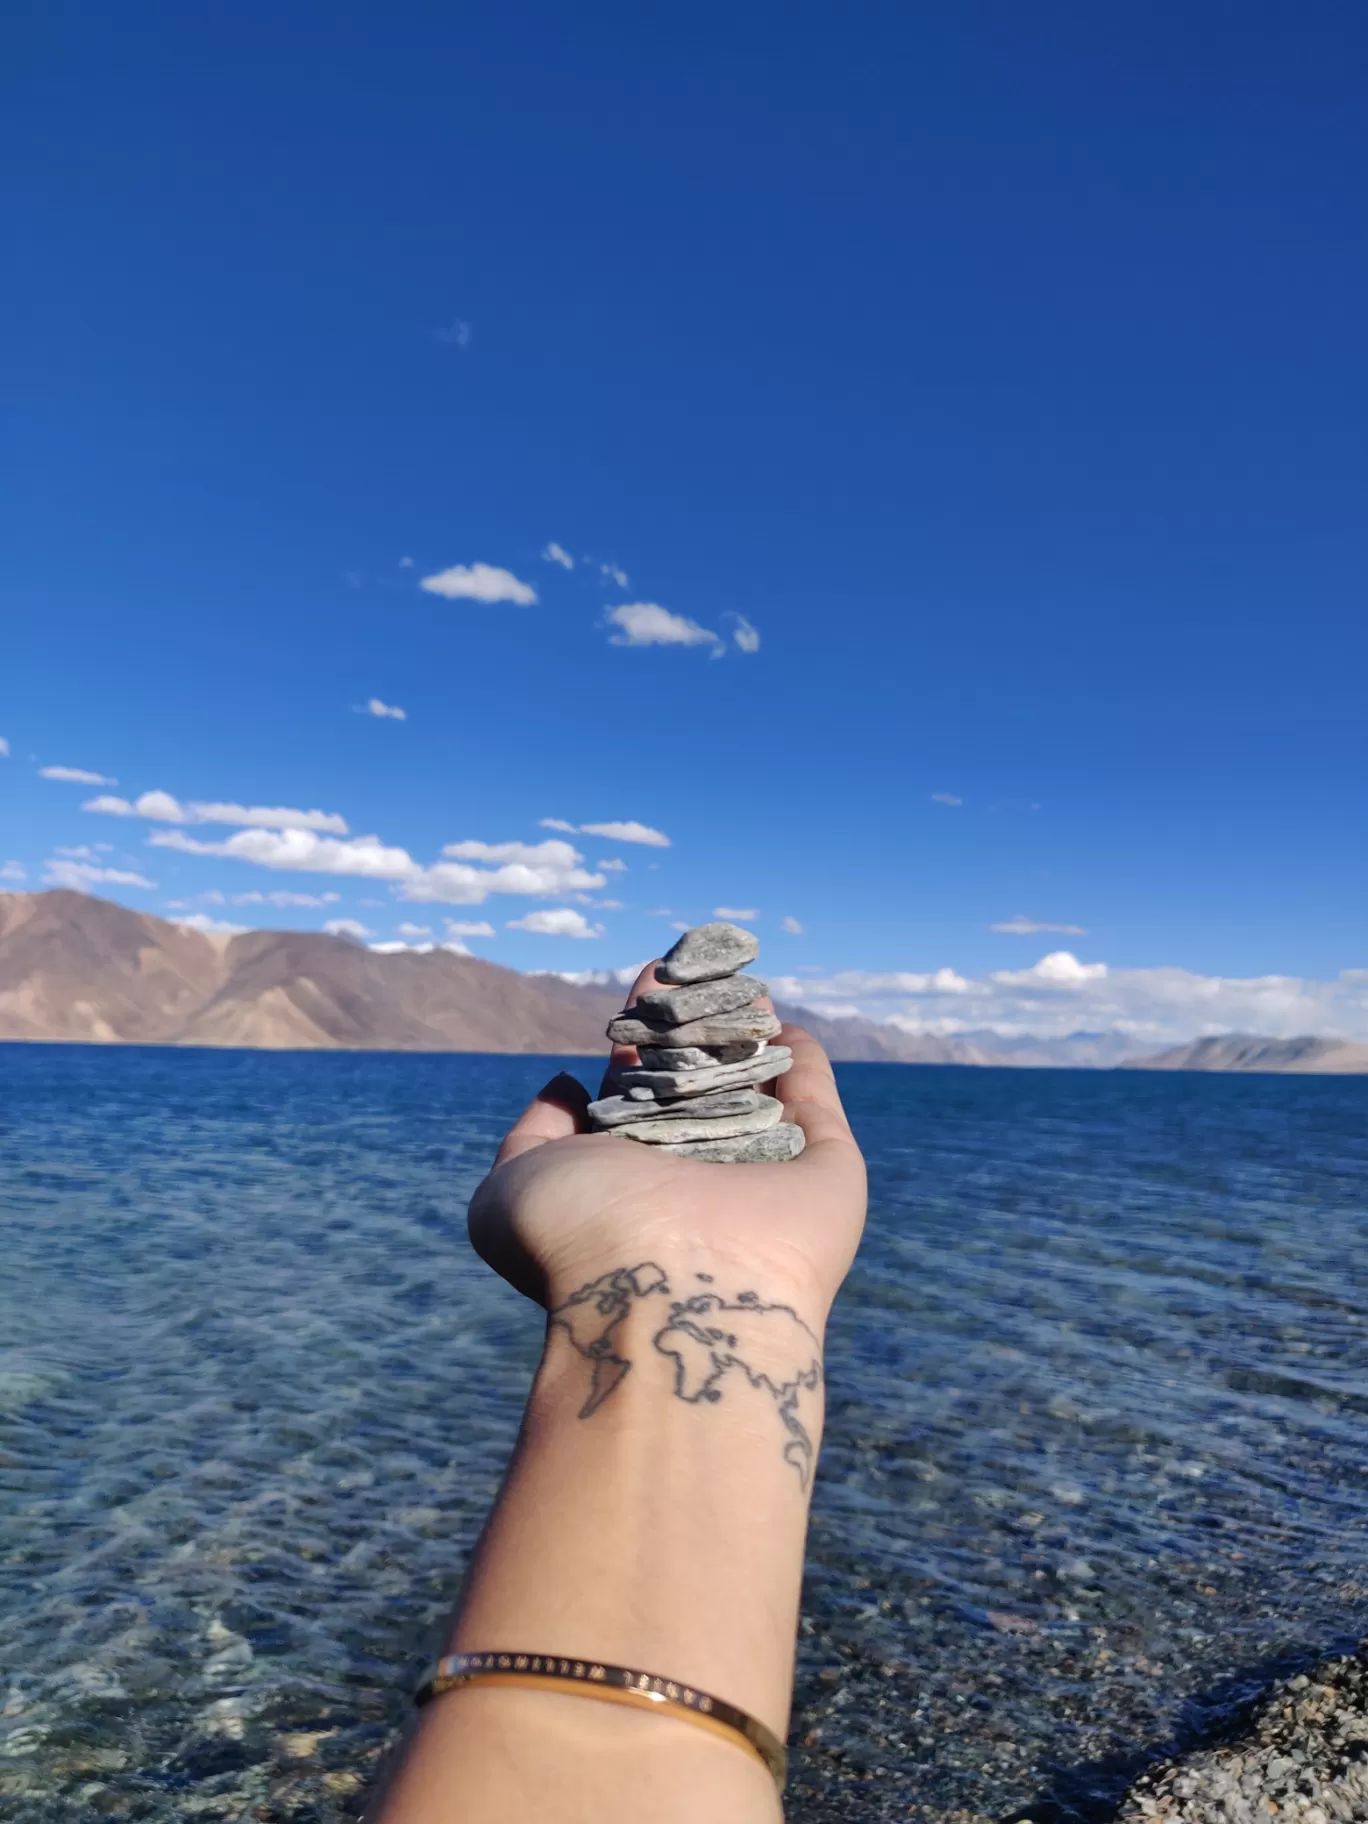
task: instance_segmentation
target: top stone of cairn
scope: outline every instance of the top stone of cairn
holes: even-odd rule
[[[696,927],[685,932],[667,954],[656,970],[657,980],[672,985],[684,985],[728,977],[758,957],[759,941],[753,934],[731,923],[719,922]]]

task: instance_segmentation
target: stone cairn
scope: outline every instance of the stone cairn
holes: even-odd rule
[[[740,971],[759,954],[756,936],[730,923],[714,923],[686,931],[655,971],[661,985],[642,991],[634,1007],[616,1016],[606,1031],[615,1044],[637,1047],[640,1063],[611,1070],[605,1082],[605,1096],[589,1106],[590,1128],[659,1147],[668,1152],[718,1162],[788,1161],[803,1151],[803,1130],[783,1121],[781,1103],[758,1088],[791,1068],[791,1050],[768,1043],[781,1029],[778,1018],[755,1004],[769,992],[765,983]]]

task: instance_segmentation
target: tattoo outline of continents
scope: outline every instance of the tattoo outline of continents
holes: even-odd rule
[[[593,1376],[589,1394],[577,1417],[588,1419],[611,1394],[631,1369],[631,1361],[615,1351],[615,1336],[630,1313],[632,1301],[660,1293],[668,1296],[669,1289],[666,1272],[650,1261],[631,1268],[619,1268],[590,1281],[549,1313],[549,1325],[564,1329],[574,1348],[592,1364]]]
[[[815,1460],[815,1445],[798,1412],[803,1393],[816,1391],[823,1383],[821,1348],[817,1337],[788,1305],[762,1303],[755,1292],[744,1291],[731,1303],[715,1293],[705,1293],[671,1304],[671,1321],[654,1338],[655,1349],[675,1360],[674,1396],[690,1404],[719,1402],[724,1396],[720,1384],[729,1369],[739,1369],[751,1386],[767,1391],[789,1436],[783,1459],[795,1468],[804,1493],[809,1487]]]

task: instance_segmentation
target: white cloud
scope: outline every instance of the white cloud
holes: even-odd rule
[[[644,647],[654,645],[708,646],[719,647],[721,643],[717,634],[700,626],[689,618],[676,614],[657,604],[643,603],[624,604],[609,610],[606,619],[621,631],[610,636],[610,643],[621,646]]]
[[[183,804],[166,791],[151,790],[131,801],[102,794],[81,806],[86,811],[112,815],[141,817],[147,820],[180,824],[199,823],[242,825],[260,829],[317,831],[346,835],[349,828],[340,814],[284,807],[248,806],[219,802],[194,802]]]
[[[1034,921],[1023,915],[1018,915],[1011,920],[993,924],[989,929],[998,933],[1021,935],[1032,935],[1045,933],[1081,936],[1088,934],[1086,928],[1074,924]]]
[[[405,940],[412,941],[431,938],[432,934],[431,927],[426,925],[418,925],[405,921],[397,926],[397,935]],[[366,931],[363,935],[374,935]],[[324,926],[325,930],[332,927]]]
[[[215,918],[208,914],[201,912],[173,919],[172,922],[183,927],[195,930],[206,935],[231,936],[242,934],[248,931],[249,927]]]
[[[371,937],[375,934],[361,922],[350,918],[343,917],[327,920],[322,927],[323,933],[360,941]]]
[[[494,927],[486,921],[460,921],[448,919],[445,921],[447,933],[450,938],[479,937],[495,937]]]
[[[749,922],[757,919],[760,915],[757,908],[741,908],[718,906],[713,909],[713,918],[727,920],[735,920]]]
[[[636,981],[644,965],[644,961],[616,969],[592,969],[577,971],[534,970],[527,973],[534,975],[550,976],[576,986],[608,986],[629,987]]]
[[[82,861],[66,859],[51,859],[45,865],[44,883],[49,886],[84,892],[99,884],[118,885],[148,889],[155,889],[156,883],[135,872],[95,865]]]
[[[402,556],[398,561],[398,567],[402,569],[410,569],[414,568],[414,561],[412,557],[408,556]]]
[[[247,861],[266,868],[321,872],[378,879],[402,880],[416,871],[416,865],[404,849],[385,847],[376,836],[362,836],[344,840],[320,836],[311,830],[293,829],[275,831],[264,828],[247,828],[222,841],[203,841],[185,835],[181,830],[158,831],[148,838],[151,845],[193,854]]]
[[[612,582],[617,586],[624,589],[630,586],[628,574],[618,565],[614,563],[604,562],[599,565],[600,572],[604,578]]]
[[[385,718],[403,721],[407,719],[407,712],[402,708],[387,704],[377,697],[371,697],[360,711],[375,718]]]
[[[541,818],[540,827],[552,829],[570,834],[579,833],[598,836],[610,840],[661,848],[672,846],[670,838],[662,832],[634,820],[592,823],[578,826],[560,818]],[[623,871],[627,864],[617,861],[597,864],[612,871]]]
[[[27,873],[22,864],[14,860],[7,860],[0,867],[0,880],[9,881],[23,881],[27,879]]]
[[[54,852],[59,856],[80,860],[97,861],[101,855],[111,852],[113,845],[104,843],[94,845],[58,846]]]
[[[669,837],[658,830],[635,821],[593,823],[580,826],[581,832],[610,840],[661,848],[672,846]]]
[[[962,806],[964,801],[962,797],[946,792],[937,792],[929,794],[932,802],[954,807]]]
[[[296,907],[319,908],[336,903],[341,897],[335,892],[312,894],[282,890],[268,892],[252,891],[231,895],[234,905],[269,904],[278,908],[292,908]],[[223,895],[211,892],[200,896],[205,900],[223,903]]]
[[[624,902],[614,898],[601,898],[597,900],[588,899],[586,902],[600,909],[624,910]]]
[[[759,650],[761,642],[759,632],[747,618],[738,614],[734,617],[736,622],[732,636],[735,644],[743,653],[752,654]]]
[[[572,571],[575,566],[575,559],[564,548],[555,541],[550,541],[540,554],[545,561],[556,563],[568,571]]]
[[[1106,963],[1083,964],[1068,950],[1049,953],[1029,969],[1021,971],[994,971],[990,979],[1005,986],[1024,987],[1044,986],[1072,989],[1087,983],[1104,979],[1109,972]]]
[[[480,905],[493,893],[542,898],[605,887],[606,876],[583,868],[583,858],[567,841],[549,840],[536,844],[469,841],[449,845],[444,854],[449,858],[424,867],[404,849],[384,845],[374,834],[339,840],[310,830],[248,827],[221,841],[200,840],[178,829],[153,832],[149,844],[187,854],[236,860],[275,870],[316,872],[392,882],[400,898],[411,901]],[[494,863],[480,868],[474,862]]]
[[[561,936],[578,939],[590,939],[603,936],[604,926],[591,926],[582,913],[570,908],[557,908],[530,912],[520,919],[507,921],[507,928],[548,936]]]
[[[617,857],[598,861],[596,865],[600,871],[612,873],[621,873],[627,871],[627,864]]]
[[[54,781],[98,785],[117,785],[117,779],[84,769],[60,765],[50,765],[38,769],[40,777]]]
[[[464,350],[468,349],[472,341],[473,331],[471,323],[461,319],[454,319],[449,325],[434,331],[434,338],[437,342]]]
[[[371,942],[367,947],[374,953],[383,955],[404,953],[431,954],[437,947],[430,941],[411,943],[401,940]]]
[[[858,1012],[914,1033],[953,1034],[980,1031],[1009,1036],[1063,1037],[1078,1031],[1116,1033],[1143,1047],[1159,1048],[1209,1034],[1247,1032],[1282,1038],[1317,1033],[1368,1042],[1368,970],[1347,970],[1331,981],[1273,975],[1251,978],[1207,976],[1172,966],[1121,969],[1058,952],[1043,957],[1031,969],[967,978],[950,969],[880,974],[852,971],[823,979],[773,978],[775,996],[829,1014]]]
[[[470,565],[457,565],[421,579],[420,588],[450,600],[465,599],[486,603],[509,602],[524,605],[535,604],[538,599],[536,591],[507,570],[479,562]]]
[[[0,736],[0,758],[5,758],[10,756],[10,744],[6,738]]]
[[[780,928],[784,933],[792,935],[803,935],[803,926],[796,918],[790,915],[781,919]]]

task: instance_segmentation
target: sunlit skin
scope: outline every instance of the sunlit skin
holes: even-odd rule
[[[864,1169],[823,1050],[802,1028],[786,1026],[780,1041],[793,1049],[793,1068],[769,1087],[807,1137],[804,1154],[789,1163],[718,1166],[584,1128],[588,1092],[568,1075],[549,1083],[512,1127],[470,1209],[472,1242],[495,1271],[551,1312],[605,1275],[622,1275],[628,1305],[612,1336],[616,1365],[596,1406],[580,1328],[552,1322],[512,1465],[465,1582],[449,1641],[451,1651],[521,1650],[603,1658],[690,1682],[745,1708],[782,1736],[786,1732],[812,1452],[820,1445],[822,1404],[818,1350],[828,1311],[858,1245],[865,1207]],[[773,1824],[781,1812],[772,1779],[751,1752],[679,1720],[551,1693],[473,1687],[435,1700],[368,1816],[377,1824],[469,1824],[495,1815],[511,1824],[554,1816],[565,1824],[692,1824],[702,1814],[733,1824]],[[795,1432],[795,1393],[775,1384],[795,1336],[804,1340],[801,1427]],[[707,1355],[705,1320],[729,1329]],[[655,981],[653,967],[643,971],[632,994]],[[613,1063],[635,1062],[635,1052],[619,1047]],[[771,1338],[788,1345],[766,1358]]]

